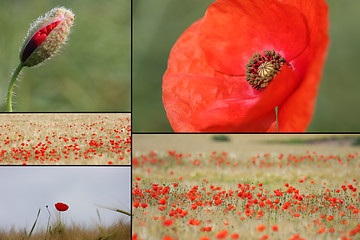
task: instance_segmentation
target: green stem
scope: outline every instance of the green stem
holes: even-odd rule
[[[47,226],[45,238],[45,240],[47,239],[47,234],[49,230],[49,223],[51,214],[48,208],[48,205],[46,205],[47,210],[49,214],[49,216]]]
[[[34,229],[36,225],[37,221],[39,217],[40,211],[40,207],[35,221],[28,236],[29,239],[30,237],[31,236]]]
[[[275,107],[276,121],[276,132],[280,132],[278,130],[278,106]]]
[[[17,78],[22,69],[25,65],[22,61],[21,61],[14,72],[10,81],[7,96],[7,110],[8,112],[12,112],[12,98],[13,88]]]

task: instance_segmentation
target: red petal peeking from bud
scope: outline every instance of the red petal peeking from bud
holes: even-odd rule
[[[50,57],[55,54],[66,41],[72,25],[74,20],[74,14],[69,10],[62,7],[60,8],[55,8],[50,11],[44,16],[37,19],[31,26],[26,37],[22,48],[20,52],[20,59],[24,64],[24,65],[29,67],[37,65]]]
[[[60,22],[61,21],[57,21],[53,23],[52,23],[47,26],[36,32],[30,40],[25,47],[23,52],[21,61],[25,62],[27,59],[34,51],[45,39],[50,33]]]
[[[231,132],[254,131],[263,132],[276,130],[276,121],[275,108],[278,107],[278,116],[279,132],[291,131],[298,132],[305,131],[312,118],[315,100],[329,41],[328,32],[328,8],[325,0],[256,0],[218,0],[209,6],[204,17],[193,24],[182,34],[171,51],[166,72],[163,78],[163,103],[172,128],[177,132]]]
[[[17,78],[24,66],[30,67],[35,66],[50,58],[53,55],[64,45],[70,32],[70,29],[74,20],[74,14],[69,10],[63,7],[58,8],[54,8],[43,16],[38,18],[30,27],[20,51],[20,62],[14,72],[10,81],[7,96],[7,111],[12,113],[12,95],[14,86]]]
[[[60,202],[55,204],[55,208],[59,211],[67,211],[69,207],[67,207],[69,206],[63,203]]]

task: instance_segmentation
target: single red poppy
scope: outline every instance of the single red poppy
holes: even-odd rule
[[[216,236],[217,239],[222,239],[226,238],[228,234],[228,230],[224,229],[226,230],[223,230],[217,233]]]
[[[278,131],[305,131],[312,118],[315,99],[328,47],[328,6],[324,0],[260,0],[256,1],[246,0],[218,0],[209,6],[204,17],[191,25],[179,38],[170,53],[167,70],[163,78],[163,103],[172,128],[177,132],[207,132],[276,131],[276,117],[275,108],[277,107]]]
[[[162,224],[165,226],[170,226],[174,224],[174,220],[170,219],[165,219],[167,220],[164,220]]]
[[[61,203],[60,202],[55,204],[55,208],[59,211],[67,211],[69,207],[67,204]]]
[[[265,230],[266,226],[261,224],[256,227],[257,231],[261,232]]]

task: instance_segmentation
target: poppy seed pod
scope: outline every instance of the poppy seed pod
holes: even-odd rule
[[[24,64],[24,65],[29,67],[37,65],[45,60],[49,58],[56,53],[59,49],[66,41],[72,25],[74,20],[74,14],[69,10],[63,7],[55,8],[50,11],[43,16],[38,18],[30,27],[20,52],[20,59]]]

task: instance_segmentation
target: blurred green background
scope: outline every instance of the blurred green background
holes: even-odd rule
[[[16,83],[14,101],[14,111],[21,112],[80,112],[84,111],[99,112],[107,111],[128,112],[131,108],[131,71],[130,67],[131,61],[131,0],[108,0],[104,1],[90,0],[30,0],[0,0],[0,27],[1,31],[0,42],[0,111],[6,111],[6,97],[8,85],[12,72],[19,63],[19,51],[31,23],[56,6],[63,6],[73,11],[75,15],[74,25],[70,34],[68,43],[63,47],[59,54],[38,67],[23,68],[21,80]]]
[[[182,32],[196,20],[202,17],[213,0],[184,0],[180,1],[162,0],[135,0],[133,4],[133,112],[133,131],[138,132],[168,132],[172,131],[165,114],[162,102],[162,92],[161,88],[162,78],[167,66],[167,61],[170,50]],[[337,0],[329,0],[330,30],[330,46],[317,101],[314,117],[308,131],[315,132],[360,131],[360,77],[356,69],[360,64],[360,33],[358,25],[360,21],[360,1],[356,0],[341,1]]]

